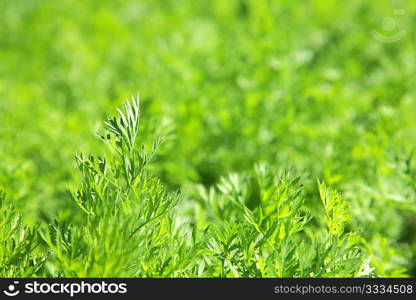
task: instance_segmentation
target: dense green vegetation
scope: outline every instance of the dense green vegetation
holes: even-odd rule
[[[416,1],[293,1],[286,0],[138,1],[0,0],[0,277],[121,277],[380,277],[416,276],[416,86],[415,25]],[[388,44],[371,34],[375,30],[384,37],[405,29],[405,35]],[[393,32],[382,21],[392,16],[396,23]]]

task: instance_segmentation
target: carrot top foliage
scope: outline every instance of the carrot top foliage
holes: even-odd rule
[[[416,123],[414,35],[416,4],[411,1],[325,1],[212,0],[208,2],[190,1],[70,1],[0,0],[0,277],[395,277],[416,275],[416,169],[415,165]],[[396,19],[396,30],[406,29],[406,34],[393,42],[382,39],[392,33],[383,28],[382,19],[393,15],[396,8],[406,12]],[[139,90],[141,95],[127,100]]]

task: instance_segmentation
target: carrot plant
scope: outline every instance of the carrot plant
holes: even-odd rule
[[[153,0],[134,1],[0,0],[0,187],[2,191],[0,213],[0,276],[74,276],[201,277],[407,277],[416,275],[416,122],[414,37],[416,1],[254,0],[171,1]],[[395,36],[394,32],[403,33],[395,42],[385,43],[379,36]],[[140,89],[140,106],[137,98],[122,102]],[[397,26],[389,32],[385,27],[387,23]]]
[[[311,224],[312,217],[305,202],[305,195],[301,178],[295,175],[294,170],[277,170],[265,163],[257,164],[251,174],[232,174],[222,178],[217,186],[208,189],[200,185],[193,186],[186,197],[180,192],[168,191],[148,167],[162,141],[157,138],[149,150],[141,141],[140,126],[140,112],[138,99],[134,98],[126,103],[123,110],[118,110],[118,116],[107,120],[103,129],[96,134],[109,149],[104,156],[77,154],[76,160],[82,181],[80,188],[72,193],[73,201],[83,216],[79,223],[68,223],[57,220],[47,228],[42,228],[40,234],[51,256],[47,270],[52,276],[77,277],[118,277],[122,276],[155,277],[355,277],[376,275],[369,265],[369,257],[358,234],[343,230],[350,218],[346,205],[340,194],[326,187],[324,183],[319,182],[319,191],[322,202],[322,214],[327,226],[318,227]]]
[[[85,215],[82,223],[76,225],[56,222],[46,230],[42,231],[42,238],[53,252],[56,267],[55,276],[95,276],[99,277],[132,276],[148,277],[181,276],[188,274],[188,259],[198,250],[194,245],[186,243],[188,235],[184,227],[179,227],[173,213],[173,209],[181,196],[175,192],[168,192],[156,177],[147,171],[147,166],[154,155],[160,141],[155,141],[149,151],[140,142],[139,132],[140,114],[138,99],[134,99],[124,105],[124,111],[119,110],[119,116],[106,120],[104,129],[98,132],[98,136],[109,148],[108,156],[99,156],[89,155],[85,158],[81,153],[75,157],[82,177],[82,184],[79,190],[72,193],[74,202]]]
[[[306,194],[302,179],[293,168],[280,169],[265,163],[258,163],[250,173],[232,173],[222,178],[216,186],[206,187],[200,184],[190,184],[184,192],[168,190],[149,167],[162,142],[162,138],[157,138],[150,147],[141,142],[139,98],[132,98],[115,117],[108,118],[103,127],[96,135],[107,148],[104,155],[89,155],[77,154],[75,158],[81,178],[80,188],[72,192],[73,205],[77,207],[80,215],[74,222],[57,219],[48,226],[30,228],[21,225],[21,220],[1,193],[2,221],[2,271],[4,276],[31,276],[41,274],[60,277],[284,277],[360,277],[377,276],[376,268],[371,266],[371,252],[360,234],[351,230],[349,224],[351,217],[348,206],[341,195],[319,180],[317,185],[319,197]],[[39,235],[44,243],[38,248]],[[320,212],[311,213],[318,207]]]

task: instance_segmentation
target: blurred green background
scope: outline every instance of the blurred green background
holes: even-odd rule
[[[416,146],[416,86],[415,23],[416,1],[292,1],[233,0],[201,1],[138,1],[0,0],[0,184],[28,224],[47,223],[57,217],[70,220],[77,213],[68,191],[80,182],[73,157],[76,152],[101,153],[103,145],[93,135],[104,118],[125,100],[140,92],[144,140],[165,135],[165,142],[153,166],[154,170],[168,188],[186,190],[192,184],[214,185],[224,175],[249,169],[257,162],[266,161],[278,165],[294,165],[304,177],[309,194],[316,193],[316,178],[320,178],[344,194],[353,215],[352,226],[366,238],[375,256],[384,258],[382,268],[388,275],[389,265],[402,266],[414,275],[416,271],[416,168],[414,154]],[[390,38],[403,31],[404,35],[388,43],[374,35],[374,29],[382,37]]]

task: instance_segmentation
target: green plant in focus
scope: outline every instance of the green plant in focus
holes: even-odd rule
[[[327,228],[316,228],[310,224],[311,216],[305,204],[305,196],[300,177],[294,175],[294,171],[276,171],[265,163],[258,164],[252,174],[232,174],[222,179],[215,189],[206,190],[203,186],[195,186],[207,222],[194,226],[201,217],[186,213],[184,199],[180,193],[168,191],[151,172],[148,167],[160,144],[160,139],[154,142],[149,152],[140,141],[140,113],[138,99],[133,99],[124,105],[124,110],[118,110],[119,116],[106,120],[104,129],[98,132],[99,138],[109,146],[107,156],[77,155],[76,159],[82,178],[81,188],[72,194],[74,201],[84,215],[82,222],[74,224],[56,221],[49,228],[41,230],[41,235],[52,255],[49,272],[54,276],[74,277],[112,277],[127,276],[150,277],[355,277],[374,275],[359,235],[352,232],[344,233],[344,226],[349,220],[346,205],[339,194],[327,188],[324,183],[318,182]]]
[[[368,265],[368,259],[360,244],[360,237],[353,233],[344,234],[341,230],[334,231],[334,228],[341,228],[348,219],[341,217],[346,206],[336,193],[332,192],[321,200],[331,202],[331,207],[325,206],[325,211],[334,210],[333,217],[327,228],[314,229],[310,222],[310,215],[304,205],[305,197],[300,184],[300,177],[296,177],[292,173],[284,171],[276,174],[265,163],[257,166],[253,175],[249,177],[243,177],[233,174],[228,178],[223,180],[219,187],[220,192],[217,196],[219,203],[228,203],[232,206],[225,210],[235,213],[223,219],[219,216],[214,232],[214,237],[208,247],[218,256],[222,267],[222,276],[233,277],[348,277],[371,276],[372,272]],[[320,193],[327,193],[324,185],[320,184]]]
[[[138,100],[133,98],[131,102],[127,102],[117,118],[108,119],[103,130],[98,135],[109,147],[109,157],[97,157],[90,155],[86,159],[82,154],[76,156],[77,164],[82,176],[82,187],[72,194],[74,201],[85,214],[84,222],[78,226],[56,223],[41,235],[55,255],[58,271],[55,275],[84,277],[91,276],[101,277],[130,276],[150,277],[179,276],[186,274],[188,268],[186,258],[197,250],[186,244],[186,233],[176,228],[173,209],[180,197],[179,193],[168,193],[157,178],[150,174],[146,169],[159,143],[157,140],[149,152],[138,141],[140,114]],[[179,255],[186,256],[175,259]]]

